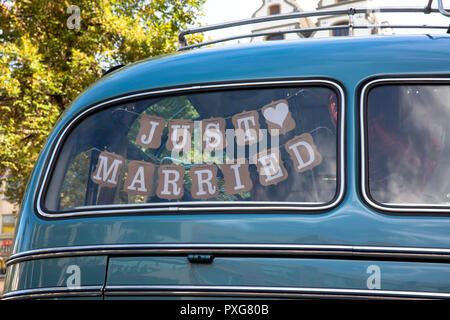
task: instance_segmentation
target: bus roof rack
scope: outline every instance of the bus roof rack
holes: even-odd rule
[[[215,24],[187,29],[180,32],[178,37],[179,41],[179,46],[178,51],[180,51],[233,40],[263,36],[293,33],[308,33],[316,31],[340,29],[348,28],[349,32],[349,36],[353,35],[353,30],[358,29],[380,29],[384,28],[399,29],[446,29],[448,34],[450,30],[450,25],[392,25],[384,24],[362,25],[355,25],[353,22],[354,15],[364,13],[422,13],[426,14],[435,13],[439,13],[450,18],[450,12],[443,7],[443,0],[438,0],[438,9],[431,8],[433,0],[429,0],[425,7],[392,7],[370,8],[356,8],[329,10],[321,10],[306,12],[295,12],[265,16]],[[349,15],[349,23],[345,25],[339,25],[322,27],[300,28],[280,31],[260,32],[249,33],[189,45],[185,36],[187,35],[228,28],[271,21],[287,20],[289,19],[326,16],[332,16],[334,15]]]

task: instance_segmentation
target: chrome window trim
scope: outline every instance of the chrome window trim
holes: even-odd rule
[[[104,296],[137,295],[156,295],[211,296],[260,296],[272,297],[276,296],[281,297],[285,296],[300,297],[307,295],[315,297],[320,296],[336,297],[336,296],[345,298],[350,296],[379,298],[383,297],[390,298],[438,299],[450,299],[450,293],[390,290],[374,289],[354,289],[332,288],[289,287],[246,286],[208,286],[186,285],[105,285]]]
[[[43,187],[39,189],[35,202],[38,215],[48,218],[60,218],[82,216],[91,216],[120,213],[141,213],[188,212],[244,210],[286,210],[293,211],[304,210],[317,211],[330,209],[338,204],[344,196],[346,185],[345,155],[346,147],[345,132],[346,114],[347,108],[345,91],[342,85],[333,80],[317,79],[260,81],[242,82],[205,85],[196,85],[177,88],[148,91],[124,96],[108,100],[95,105],[83,111],[70,121],[53,144],[50,159],[47,163],[41,186],[46,186],[48,182],[50,170],[56,159],[56,154],[63,140],[76,122],[87,114],[103,107],[131,99],[144,98],[150,98],[157,95],[215,89],[240,89],[248,87],[264,87],[276,85],[308,85],[321,84],[333,87],[340,96],[340,130],[337,134],[337,143],[339,147],[337,158],[340,162],[337,173],[339,177],[337,187],[339,191],[336,195],[335,200],[325,205],[318,203],[253,201],[249,202],[242,201],[226,202],[201,201],[166,203],[131,204],[81,207],[85,209],[76,212],[56,213],[48,213],[40,206],[43,199]],[[97,210],[85,210],[93,207],[98,208]],[[227,206],[221,207],[225,202]]]
[[[361,191],[364,201],[374,208],[383,211],[405,213],[450,213],[450,206],[446,206],[441,204],[388,204],[384,205],[372,200],[366,187],[366,183],[368,178],[366,152],[367,149],[366,144],[366,123],[365,119],[366,103],[366,98],[368,91],[373,85],[383,83],[393,83],[404,84],[410,82],[420,83],[424,84],[431,83],[447,83],[450,85],[450,77],[433,78],[431,77],[405,77],[401,78],[389,77],[385,78],[381,78],[367,82],[361,89],[360,100],[360,108],[359,112],[360,122],[360,153],[361,173],[360,185]]]
[[[99,286],[82,286],[76,289],[72,289],[64,287],[50,287],[27,289],[12,291],[4,294],[0,299],[5,300],[30,299],[69,297],[101,297],[126,296],[210,296],[233,297],[247,297],[270,298],[274,297],[297,298],[305,297],[320,298],[373,298],[378,299],[382,298],[393,299],[450,299],[450,293],[390,290],[374,289],[315,288],[307,287],[283,287],[251,286],[210,286],[188,285],[114,285],[110,286],[106,285],[105,287]]]
[[[53,298],[62,297],[102,297],[103,290],[103,286],[81,286],[77,288],[61,287],[50,287],[27,289],[17,290],[8,292],[0,296],[1,300],[26,299]]]
[[[400,247],[333,245],[282,244],[203,244],[195,243],[177,244],[171,243],[165,244],[159,243],[157,244],[130,244],[108,245],[95,245],[48,248],[31,250],[11,255],[6,262],[7,266],[26,261],[38,259],[98,255],[107,255],[111,256],[116,255],[168,254],[180,255],[192,253],[204,253],[228,255],[244,254],[249,256],[264,254],[278,256],[282,255],[287,256],[298,256],[305,255],[316,256],[327,259],[327,255],[333,257],[364,258],[368,260],[372,258],[383,259],[395,258],[402,259],[414,258],[427,260],[432,259],[446,261],[450,260],[450,248]]]

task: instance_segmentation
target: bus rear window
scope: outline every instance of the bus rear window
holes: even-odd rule
[[[380,85],[371,89],[367,97],[366,121],[367,147],[366,153],[367,177],[367,184],[370,197],[379,204],[394,205],[450,205],[450,85],[413,85]]]
[[[340,119],[341,115],[340,97],[334,88],[323,85],[286,86],[286,88],[258,88],[169,95],[125,102],[91,111],[74,125],[65,138],[51,170],[43,201],[45,210],[52,213],[89,210],[96,210],[101,207],[116,208],[143,206],[165,208],[172,206],[191,206],[196,204],[225,205],[285,204],[295,206],[315,207],[334,202],[341,187],[338,180]]]

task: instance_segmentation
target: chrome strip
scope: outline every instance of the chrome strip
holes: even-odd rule
[[[226,28],[230,28],[245,25],[273,21],[313,17],[317,17],[339,15],[347,15],[352,16],[356,14],[366,14],[375,12],[380,13],[426,13],[435,13],[439,12],[446,16],[448,12],[443,7],[442,0],[439,0],[439,9],[419,7],[399,7],[357,8],[322,10],[285,13],[260,17],[255,17],[239,20],[191,28],[181,31],[178,36],[179,44],[181,48],[188,46],[186,35]]]
[[[122,286],[106,286],[104,292],[105,296],[135,295],[161,295],[216,296],[258,296],[265,295],[270,297],[277,296],[302,296],[307,295],[316,296],[320,295],[337,296],[344,296],[372,297],[376,298],[385,297],[391,298],[442,299],[450,299],[450,293],[407,291],[386,290],[374,289],[373,290],[365,289],[318,288],[290,287],[241,286],[207,286],[185,285],[156,285]]]
[[[405,212],[409,213],[414,212],[422,212],[433,213],[442,212],[446,213],[450,212],[450,206],[427,204],[389,204],[387,205],[379,204],[372,200],[369,195],[368,190],[366,190],[366,181],[367,177],[366,158],[365,156],[366,152],[366,125],[364,117],[365,105],[365,95],[366,97],[368,87],[374,84],[393,81],[400,84],[404,84],[410,82],[420,82],[425,85],[428,82],[438,82],[450,84],[450,78],[432,78],[413,77],[409,78],[386,78],[373,80],[364,85],[361,91],[360,100],[360,141],[361,153],[360,157],[361,167],[361,179],[360,184],[363,198],[369,205],[379,210],[395,212]],[[425,208],[416,208],[420,206]]]
[[[208,85],[199,85],[187,87],[152,91],[135,94],[109,100],[93,106],[85,110],[69,122],[57,140],[53,145],[53,149],[42,181],[42,185],[46,185],[48,179],[50,167],[55,160],[56,152],[67,133],[76,121],[88,113],[105,106],[117,103],[126,99],[135,98],[151,97],[157,95],[206,89],[213,89],[242,88],[250,86],[255,86],[262,87],[271,85],[314,84],[326,84],[331,86],[339,92],[341,103],[341,114],[340,131],[338,141],[340,148],[340,153],[339,158],[340,164],[338,174],[340,177],[338,186],[339,191],[334,202],[325,205],[307,206],[303,203],[298,202],[252,202],[238,201],[228,202],[226,207],[215,206],[223,204],[223,202],[218,203],[211,201],[187,202],[169,203],[145,204],[146,208],[142,208],[134,205],[122,205],[122,207],[128,207],[128,209],[120,209],[120,205],[114,206],[114,209],[101,209],[105,206],[95,206],[100,209],[93,211],[87,211],[53,214],[45,212],[40,206],[43,194],[43,188],[40,188],[36,201],[36,207],[39,214],[48,218],[71,217],[83,215],[89,215],[108,214],[130,212],[130,213],[153,212],[209,211],[250,210],[315,210],[325,210],[331,208],[341,201],[344,195],[345,185],[345,152],[346,148],[345,133],[346,103],[346,97],[343,88],[337,83],[330,80],[316,79],[310,79],[306,80],[289,80],[236,83]],[[190,205],[185,207],[178,207],[181,205]],[[259,205],[253,207],[250,205]]]
[[[205,46],[233,40],[237,40],[247,38],[253,38],[265,36],[270,35],[287,34],[296,33],[315,32],[320,31],[329,31],[341,29],[383,29],[387,28],[394,29],[442,29],[447,30],[449,26],[439,25],[375,25],[377,24],[369,25],[357,25],[348,24],[344,25],[336,25],[324,27],[303,28],[299,28],[284,30],[272,31],[256,32],[245,34],[232,36],[203,42],[190,45],[183,46],[178,48],[177,51],[184,51]]]
[[[77,296],[83,297],[102,296],[102,286],[82,286],[78,288],[58,287],[49,287],[28,289],[18,290],[9,292],[4,294],[0,297],[2,300],[17,299],[50,298],[68,296],[72,297]]]
[[[450,260],[450,249],[440,248],[398,247],[361,246],[339,245],[316,245],[284,244],[202,244],[196,243],[178,244],[170,243],[168,244],[134,244],[58,247],[54,248],[38,249],[22,252],[10,256],[6,262],[8,266],[20,262],[37,259],[67,257],[74,256],[107,255],[159,254],[172,254],[205,253],[229,255],[243,254],[251,256],[260,254],[275,255],[284,255],[288,256],[297,255],[303,255],[332,256],[338,256],[347,257],[350,259],[360,257],[368,259],[373,258],[413,258]]]
[[[319,297],[345,297],[384,298],[397,298],[404,299],[408,298],[419,299],[450,299],[450,293],[410,291],[385,290],[375,289],[371,290],[361,289],[323,288],[291,287],[240,286],[208,286],[186,285],[115,285],[111,286],[106,286],[102,292],[103,286],[85,286],[75,289],[71,289],[64,287],[49,287],[19,290],[6,293],[1,298],[2,300],[25,299],[53,298],[62,297],[101,297],[102,293],[106,296],[135,296],[139,295],[156,296],[164,295],[203,296],[274,297],[302,297],[306,296]]]
[[[448,11],[444,8],[443,1],[444,0],[438,0],[438,8],[440,13],[445,16],[450,17],[450,11]]]

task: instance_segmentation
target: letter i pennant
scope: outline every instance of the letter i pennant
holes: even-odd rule
[[[225,192],[230,195],[237,194],[250,191],[254,187],[250,175],[249,168],[249,164],[239,163],[236,160],[236,163],[230,164],[222,164],[221,168],[225,181]]]

